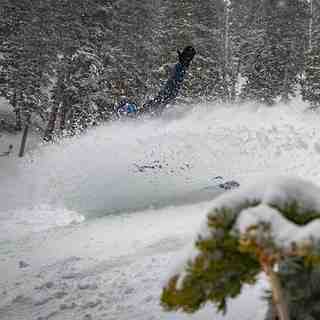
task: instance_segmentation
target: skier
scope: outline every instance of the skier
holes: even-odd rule
[[[133,102],[125,98],[121,100],[119,104],[116,107],[116,114],[118,118],[127,117],[132,117],[136,118],[143,114],[160,115],[165,108],[168,104],[174,101],[177,96],[179,92],[187,70],[192,60],[196,53],[196,50],[191,46],[186,46],[182,52],[178,51],[177,50],[179,63],[178,61],[175,65],[169,78],[164,86],[156,96],[152,99],[143,104],[144,105],[140,108]]]

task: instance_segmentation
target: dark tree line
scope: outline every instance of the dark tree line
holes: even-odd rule
[[[140,104],[158,90],[169,69],[169,64],[176,61],[176,49],[191,43],[197,48],[198,53],[179,99],[184,102],[204,100],[228,101],[253,100],[270,105],[280,100],[288,101],[298,93],[313,106],[317,106],[320,93],[320,61],[318,52],[320,16],[320,1],[294,0],[214,0],[210,1],[192,0],[176,1],[152,0],[1,0],[0,13],[0,95],[8,100],[16,115],[16,129],[21,131],[22,125],[35,113],[46,122],[45,137],[49,141],[55,132],[73,132],[108,119],[115,103],[124,95]]]

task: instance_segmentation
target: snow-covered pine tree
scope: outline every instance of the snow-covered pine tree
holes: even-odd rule
[[[172,40],[172,44],[178,43],[179,47],[183,47],[185,43],[193,43],[197,50],[198,54],[192,65],[191,74],[186,79],[184,92],[182,92],[182,97],[192,97],[199,100],[203,99],[207,100],[222,101],[228,100],[229,93],[228,92],[226,57],[225,47],[226,41],[226,29],[228,21],[226,16],[227,10],[226,1],[186,1],[181,9],[177,3],[172,2],[168,15],[170,18],[170,34],[168,35]],[[177,33],[176,31],[177,25],[181,31]],[[175,10],[179,14],[173,14]]]
[[[304,101],[308,101],[313,108],[319,107],[320,103],[320,50],[318,47],[314,47],[313,49],[306,53],[305,61],[304,76],[302,95]]]
[[[51,140],[56,126],[56,121],[60,116],[60,129],[62,130],[87,126],[92,120],[93,115],[97,110],[93,111],[96,106],[94,101],[98,99],[98,92],[103,90],[104,83],[100,81],[100,76],[102,67],[103,47],[103,43],[105,40],[105,20],[107,13],[102,1],[75,0],[71,2],[52,2],[53,7],[51,12],[52,28],[56,37],[56,47],[55,56],[52,63],[55,72],[54,77],[54,84],[50,91],[52,94],[52,101],[49,119],[44,137],[45,140]]]
[[[105,40],[103,44],[104,66],[105,66],[103,78],[106,83],[105,91],[108,95],[105,101],[106,104],[114,105],[124,96],[134,101],[138,104],[142,104],[144,97],[153,91],[153,81],[157,74],[157,83],[159,83],[159,74],[157,70],[159,66],[161,57],[161,49],[159,45],[159,36],[162,32],[161,24],[165,21],[162,12],[161,1],[133,0],[125,4],[117,2],[109,2],[106,12],[106,33]]]
[[[278,95],[282,101],[287,102],[296,94],[300,76],[303,71],[304,61],[304,55],[308,45],[308,30],[309,24],[310,2],[305,0],[283,0],[281,1],[276,1],[274,7],[270,9],[270,18],[272,19],[272,23],[268,23],[267,35],[273,45],[277,45],[277,50],[276,54],[278,58],[276,70],[279,78],[283,81],[279,87],[279,91]]]
[[[308,40],[309,6],[308,1],[288,0],[283,1],[263,1],[260,20],[260,27],[263,31],[260,42],[258,46],[252,46],[251,53],[248,62],[243,74],[246,81],[241,94],[244,98],[251,99],[268,104],[273,104],[278,98],[287,101],[295,94],[299,77],[303,70],[303,65],[304,53],[307,46]]]
[[[100,90],[100,77],[102,70],[102,60],[93,52],[88,48],[81,48],[70,57],[63,57],[61,61],[56,83],[53,87],[52,92],[52,98],[55,106],[60,106],[60,129],[74,132],[79,131],[94,123],[97,115],[97,106],[95,102],[97,96]]]
[[[241,97],[246,96],[246,92],[244,90],[241,94],[238,81],[249,76],[250,78],[253,62],[257,55],[258,50],[263,47],[263,29],[261,25],[262,15],[262,1],[238,1],[230,0],[230,37],[232,52],[232,56],[230,57],[230,61],[232,68],[231,76],[232,82],[229,86],[233,87],[233,96],[237,90],[237,94]],[[256,85],[255,80],[246,87],[251,89],[251,85]]]
[[[53,51],[53,47],[50,43],[48,35],[50,32],[46,26],[47,20],[42,15],[42,9],[46,6],[46,2],[41,9],[28,0],[16,1],[10,1],[4,0],[0,11],[1,29],[0,60],[0,95],[8,99],[17,115],[17,129],[21,129],[21,121],[25,112],[27,115],[31,112],[35,112],[43,116],[48,100],[46,89],[50,81],[49,76],[51,71],[49,62]]]
[[[240,293],[244,284],[254,284],[260,272],[265,272],[268,276],[272,293],[272,300],[276,309],[279,320],[300,319],[319,319],[318,296],[319,292],[318,279],[320,267],[320,202],[318,196],[320,188],[312,183],[296,178],[283,177],[275,179],[266,179],[262,182],[224,194],[216,199],[202,227],[198,233],[194,251],[189,258],[168,281],[162,293],[161,301],[166,310],[176,310],[181,309],[186,312],[195,312],[207,302],[212,302],[221,311],[226,311],[228,300],[237,297]],[[301,313],[296,311],[301,306],[301,301],[305,301],[309,307],[301,307]],[[305,281],[304,286],[299,289],[300,281],[300,274]],[[294,318],[304,313],[305,318]],[[299,299],[305,294],[305,299]],[[286,281],[290,276],[290,282]],[[309,292],[303,293],[304,289]]]
[[[269,44],[267,45],[265,40],[262,40],[263,45],[252,52],[246,58],[247,68],[242,72],[245,79],[245,84],[243,85],[241,95],[243,99],[255,101],[268,105],[273,105],[279,94],[279,86],[281,86],[283,82],[277,66],[279,57],[277,48]]]

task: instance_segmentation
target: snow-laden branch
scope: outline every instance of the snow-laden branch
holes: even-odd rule
[[[240,294],[243,284],[251,284],[255,282],[258,274],[263,271],[268,275],[271,285],[274,303],[280,320],[289,320],[289,309],[282,289],[277,267],[285,260],[293,258],[303,259],[306,265],[317,266],[320,261],[320,187],[300,178],[282,177],[279,178],[266,178],[247,187],[226,193],[215,200],[212,208],[208,213],[205,220],[197,234],[193,249],[187,259],[176,269],[163,290],[162,301],[164,307],[170,309],[181,309],[187,312],[194,312],[207,302],[211,301],[222,311],[226,311],[227,300]]]

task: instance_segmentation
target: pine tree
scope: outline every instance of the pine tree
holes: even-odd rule
[[[226,101],[229,99],[228,74],[228,68],[229,52],[226,46],[230,36],[228,32],[229,25],[227,4],[223,1],[209,2],[205,3],[198,1],[193,3],[191,18],[191,27],[195,30],[191,33],[193,36],[193,41],[198,49],[199,54],[195,60],[192,72],[193,78],[189,84],[188,94],[201,98],[219,101]]]
[[[294,96],[297,88],[298,76],[302,73],[304,60],[304,53],[308,45],[309,2],[304,0],[288,0],[284,1],[276,1],[274,5],[268,10],[267,36],[270,44],[276,48],[274,55],[278,57],[275,71],[279,80],[275,83],[275,88],[278,87],[278,96],[280,96],[283,101],[288,101],[290,96]]]
[[[99,75],[101,71],[103,43],[105,39],[105,27],[104,22],[106,15],[105,8],[100,1],[76,0],[78,1],[53,3],[53,9],[51,13],[52,19],[52,26],[56,39],[56,52],[55,57],[52,62],[55,72],[55,82],[51,91],[53,93],[51,110],[49,119],[45,134],[45,140],[51,140],[53,136],[56,125],[56,121],[60,116],[60,129],[63,130],[69,127],[81,129],[94,121],[92,121],[93,92],[97,94],[98,88],[101,84],[95,72],[99,69]],[[71,125],[67,126],[67,122]]]
[[[144,0],[140,1],[128,1],[125,6],[121,3],[110,3],[106,13],[106,38],[103,44],[104,58],[105,63],[104,78],[107,84],[105,91],[109,96],[107,104],[116,104],[121,98],[121,96],[125,96],[129,99],[133,100],[138,104],[142,104],[145,96],[152,91],[153,72],[159,67],[158,63],[161,53],[157,43],[159,38],[157,28],[161,23],[161,8],[159,8],[161,2]]]
[[[60,129],[63,130],[65,129],[80,130],[80,131],[95,121],[97,107],[95,103],[95,99],[100,90],[99,81],[102,68],[102,63],[99,57],[85,48],[82,48],[70,57],[67,57],[61,60],[57,81],[53,89],[53,93],[52,97],[54,104],[60,106],[61,115],[60,122]]]
[[[0,76],[1,80],[0,89],[0,94],[8,99],[17,114],[17,129],[21,129],[21,112],[24,113],[36,112],[41,114],[45,106],[48,101],[48,97],[44,89],[48,86],[50,73],[49,62],[52,51],[52,47],[47,39],[47,30],[45,20],[37,10],[33,2],[27,0],[17,1],[4,1],[1,11],[1,16],[2,20],[1,29],[4,30],[0,48],[1,53],[0,64]]]
[[[268,104],[272,104],[279,98],[287,102],[295,94],[299,76],[302,72],[303,68],[303,58],[304,52],[307,46],[308,34],[309,5],[307,1],[289,0],[284,1],[264,1],[261,19],[261,25],[264,31],[261,38],[262,40],[256,47],[253,54],[249,57],[247,67],[243,74],[246,80],[242,94],[243,97],[259,101]]]
[[[240,294],[244,284],[254,284],[259,273],[265,272],[268,277],[272,291],[272,297],[271,302],[274,306],[279,320],[317,319],[320,311],[318,306],[319,288],[320,241],[318,232],[315,228],[320,217],[318,196],[319,188],[311,183],[298,179],[286,178],[255,185],[246,191],[240,190],[231,194],[226,194],[216,199],[212,209],[208,214],[205,223],[198,234],[195,243],[195,251],[182,269],[170,278],[163,290],[161,300],[163,307],[167,310],[182,310],[186,312],[194,312],[210,301],[222,312],[227,312],[227,302]],[[300,233],[299,237],[295,236]]]
[[[305,69],[305,76],[302,94],[303,100],[308,101],[314,108],[320,106],[320,48],[315,47],[306,54]]]
[[[243,77],[248,67],[251,66],[252,60],[252,56],[257,49],[261,44],[261,13],[262,3],[261,1],[247,0],[231,0],[229,6],[230,15],[229,38],[229,46],[228,67],[230,94],[231,100],[235,100],[236,96],[239,95],[240,91],[239,78]]]

